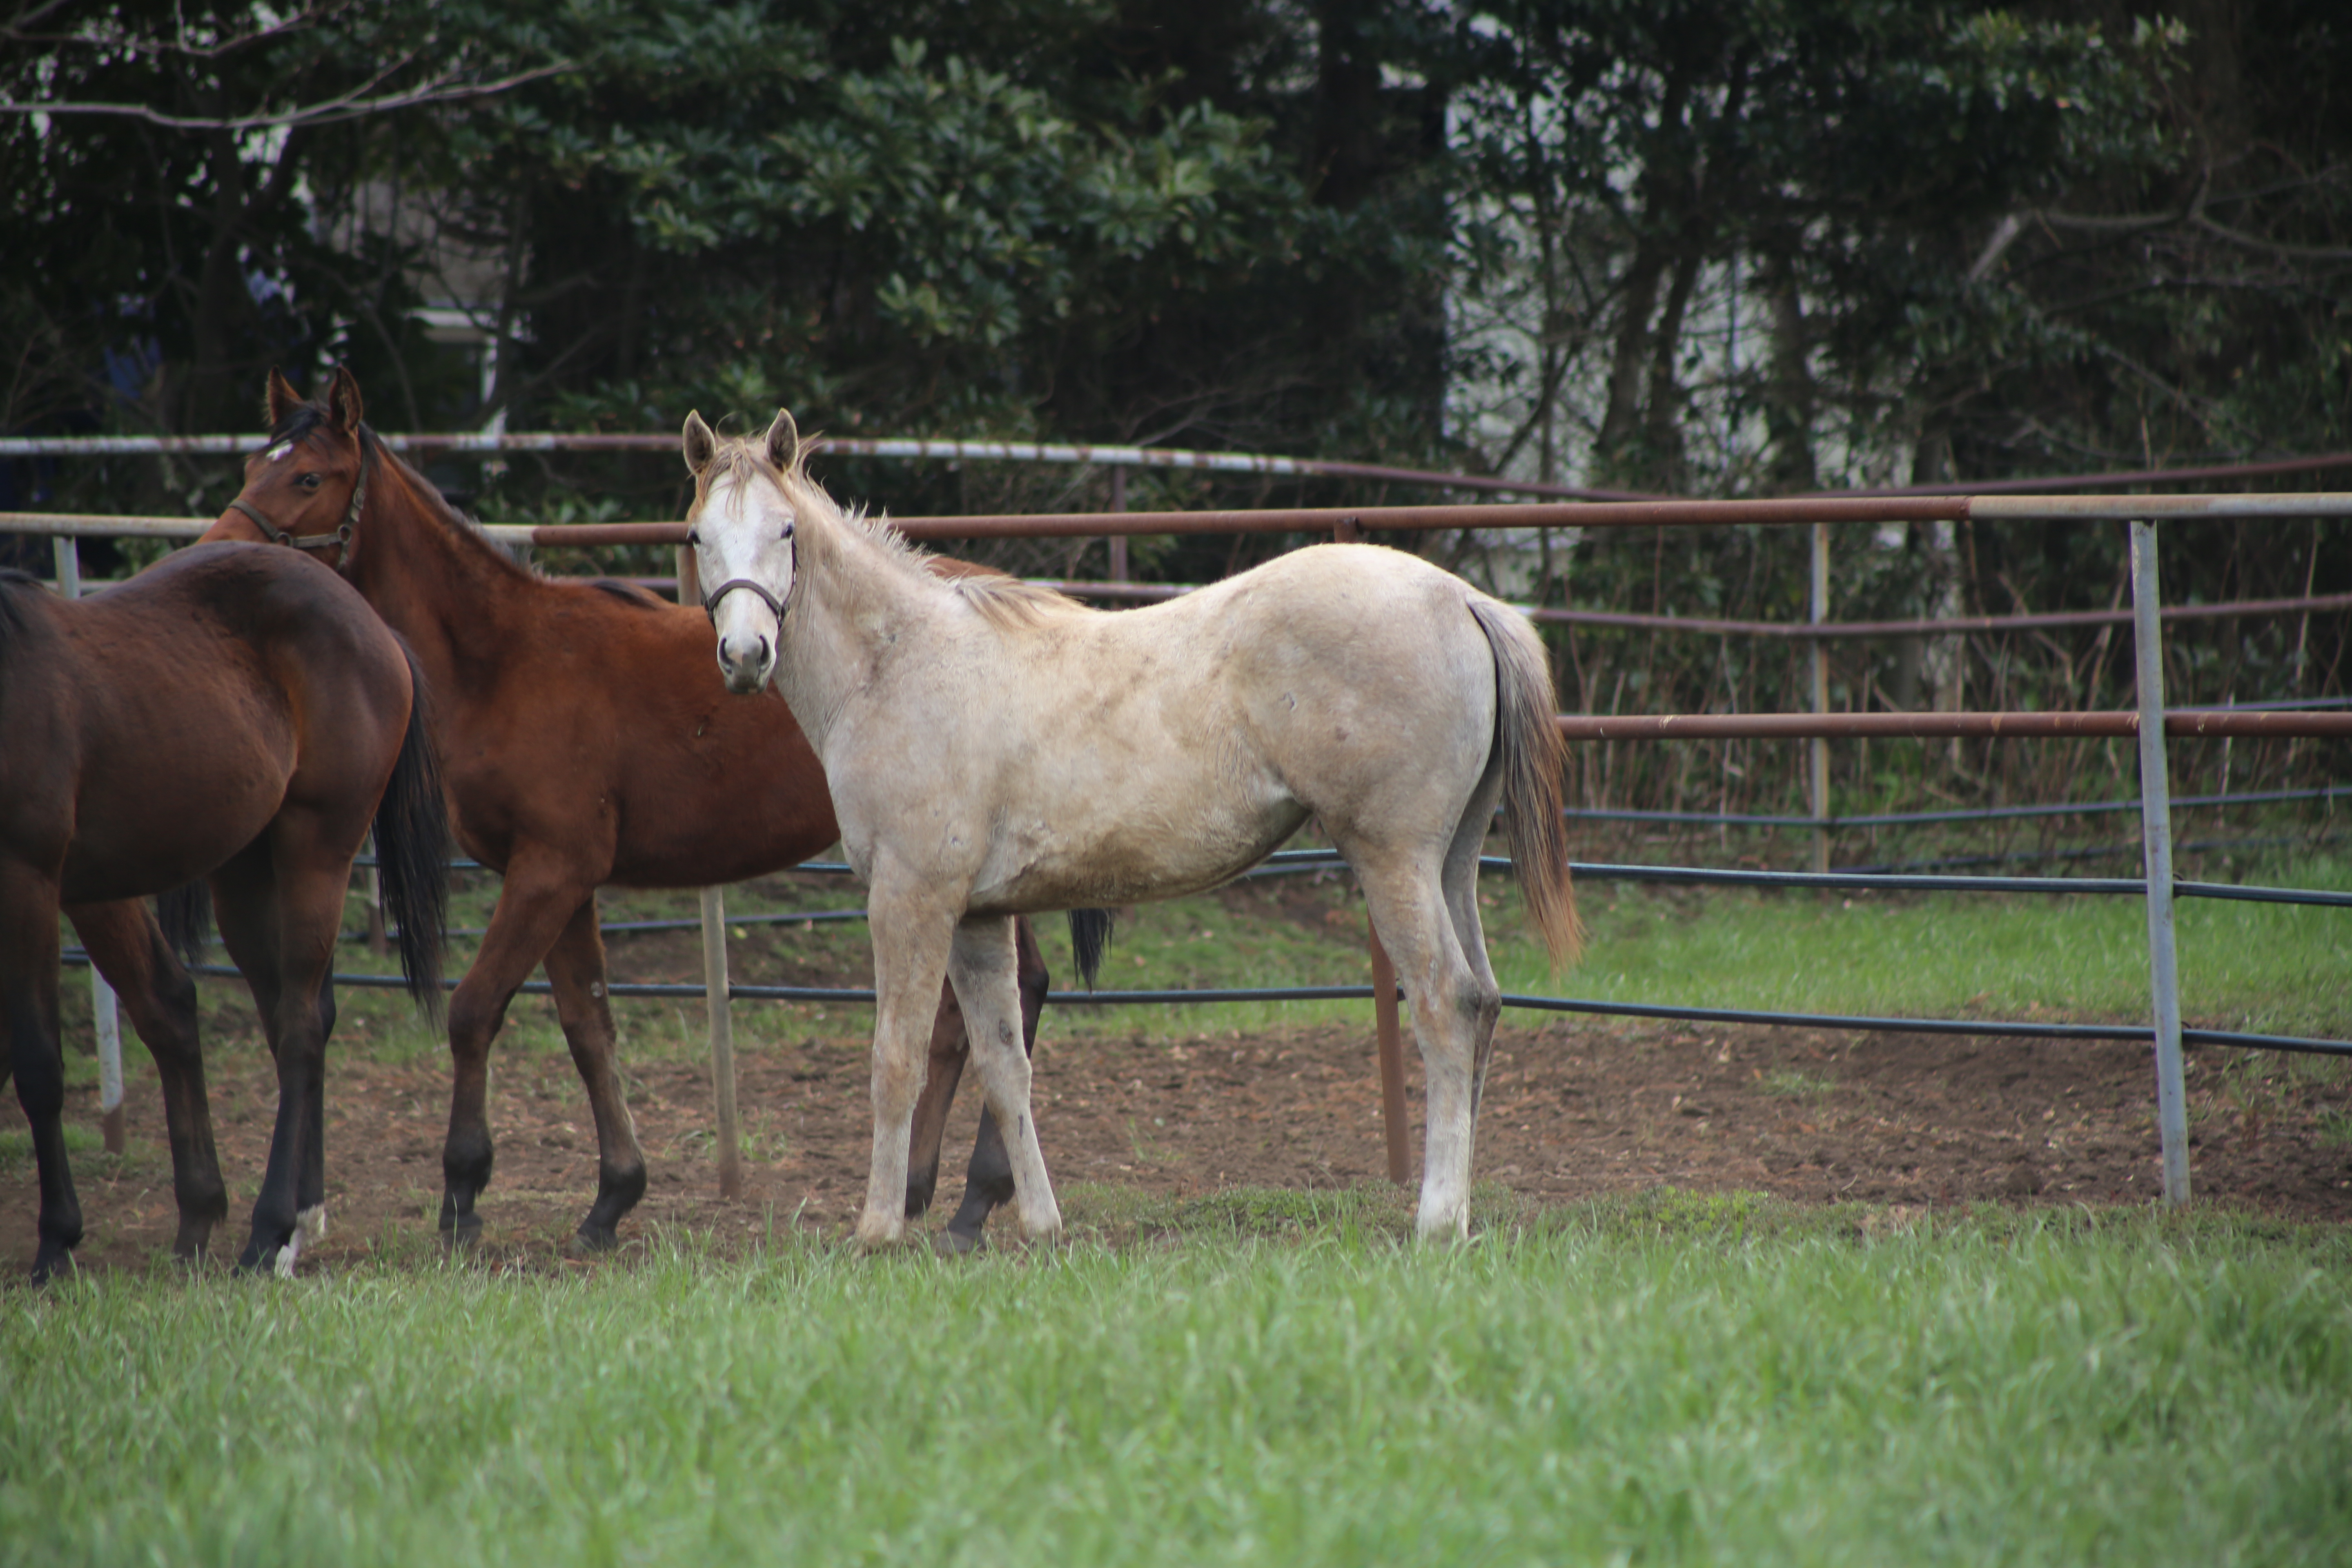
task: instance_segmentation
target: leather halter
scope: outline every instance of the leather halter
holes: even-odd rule
[[[717,606],[727,594],[739,590],[751,592],[771,609],[781,629],[784,617],[786,602],[779,599],[761,584],[749,578],[737,578],[723,582],[703,596],[703,606],[715,626]]]
[[[362,426],[359,435],[362,460],[360,472],[341,525],[331,533],[297,534],[281,528],[240,496],[228,502],[229,507],[245,514],[257,525],[268,542],[307,551],[322,551],[350,544],[354,535],[355,527],[364,505],[374,463],[374,453],[372,434]]]

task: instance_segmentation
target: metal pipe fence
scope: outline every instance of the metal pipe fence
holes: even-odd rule
[[[2010,879],[2036,891],[2137,891],[2147,900],[2153,1022],[2147,1028],[2093,1026],[2023,1026],[2048,1037],[2148,1038],[2155,1043],[2167,1200],[2178,1205],[2189,1196],[2181,1056],[2184,1042],[2352,1055],[2352,1044],[2185,1029],[2180,1016],[2172,910],[2175,896],[2246,896],[2178,886],[2173,873],[2167,736],[2352,736],[2352,713],[2164,710],[2159,658],[2163,618],[2155,571],[2155,519],[2321,518],[2352,515],[2352,494],[2026,496],[1979,494],[1849,495],[1725,502],[1650,500],[1470,507],[1447,505],[896,519],[897,527],[916,540],[1316,531],[1352,539],[1378,531],[1529,527],[1693,527],[1732,523],[1813,526],[1818,563],[1828,522],[1964,521],[1977,519],[2121,521],[2131,524],[2133,621],[2139,710],[2122,713],[1829,713],[1819,691],[1812,714],[1562,715],[1563,732],[1591,738],[1934,736],[2135,738],[2139,747],[2145,878],[2110,889],[2087,889],[2083,879]],[[1604,1004],[1569,998],[1508,997],[1506,1005],[1547,1010],[1818,1027],[2014,1033],[2021,1026],[1978,1020],[1901,1020]],[[871,1000],[856,993],[730,985],[724,974],[724,923],[714,892],[706,894],[703,930],[717,951],[704,987],[611,988],[614,994],[704,995],[713,1007],[713,1053],[720,1052],[728,998]],[[683,544],[683,523],[488,527],[491,536],[536,545]],[[73,534],[187,529],[184,522],[0,513],[0,530]],[[1395,996],[1391,982],[1371,986],[1226,994],[1241,996],[1369,994],[1381,1008],[1384,1089],[1390,1078]],[[1811,873],[1715,873],[1700,879],[1800,877],[1817,879],[1782,885],[1895,887],[1917,879],[1817,871]],[[1391,1130],[1391,1173],[1400,1175],[1402,1096],[1384,1095]],[[1930,636],[1936,623],[1880,623],[1856,636]],[[1165,994],[1097,993],[1093,1005],[1167,998]],[[1808,630],[1817,649],[1830,631],[1818,604]],[[1819,787],[1809,825],[1831,820]],[[2344,902],[2269,889],[2285,902]],[[1925,879],[1926,884],[1969,883],[1981,891],[1986,879]]]

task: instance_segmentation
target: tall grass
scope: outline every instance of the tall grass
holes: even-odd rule
[[[1578,1211],[1459,1252],[1423,1252],[1342,1219],[1284,1242],[1223,1234],[949,1265],[912,1256],[863,1261],[790,1236],[751,1262],[718,1264],[682,1246],[646,1266],[533,1279],[439,1267],[276,1284],[158,1274],[0,1297],[0,1562],[102,1562],[1180,1563],[1684,1562],[2325,1563],[2352,1532],[2352,1274],[2341,1238],[2229,1220],[1962,1218],[1903,1229],[1853,1212],[1802,1215],[1758,1199],[1667,1197]]]

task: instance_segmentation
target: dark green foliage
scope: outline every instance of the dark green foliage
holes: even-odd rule
[[[302,376],[352,363],[381,426],[652,429],[792,405],[809,429],[1240,447],[1724,495],[2250,458],[2351,447],[2352,28],[2319,0],[1913,5],[1903,0],[881,0],[793,5],[603,0],[520,6],[359,0],[276,22],[247,5],[122,3],[23,9],[0,28],[0,99],[47,111],[0,115],[2,424],[15,430],[242,428],[268,363]],[[2124,569],[2119,529],[2022,525],[1840,536],[1832,615],[1879,618],[2109,606]],[[1801,535],[1732,531],[1551,541],[1537,571],[1514,576],[1471,540],[1406,542],[1513,592],[1592,607],[1798,619],[1807,591]],[[2095,632],[1977,642],[1956,658],[1890,641],[1840,648],[1833,706],[2111,706],[2129,700],[2117,639]],[[1556,642],[1569,706],[1673,710],[1802,707],[1799,655],[1772,642],[1580,634]],[[488,513],[546,519],[662,515],[680,503],[682,472],[667,458],[440,464],[434,477]],[[2171,530],[2164,566],[2173,600],[2286,595],[2352,586],[2352,534],[2305,525]],[[2246,700],[2340,690],[2345,619],[2184,626],[2175,647],[2178,698]],[[1885,747],[1841,750],[1839,789],[1857,807],[1940,791],[2112,790],[2127,770],[2086,748],[1916,749],[1889,764]],[[1105,505],[1102,471],[834,460],[834,489],[900,513]],[[1789,809],[1801,788],[1791,751],[1679,747],[1601,761],[1586,788],[1615,804]],[[7,492],[131,510],[217,508],[231,464],[144,459],[8,468]],[[1129,506],[1403,500],[1377,486],[1139,474]],[[1214,577],[1287,541],[1139,541],[1137,571],[1171,581]],[[1029,572],[1097,573],[1099,546],[1001,547],[1001,563]],[[2236,781],[2280,782],[2316,764],[2312,749],[2240,748]]]

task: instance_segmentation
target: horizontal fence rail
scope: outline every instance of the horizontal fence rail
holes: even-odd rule
[[[1811,617],[1801,626],[1561,611],[1627,627],[1808,638],[1816,668],[1811,714],[1559,715],[1561,732],[1580,740],[1804,739],[1814,742],[1814,811],[1795,821],[1819,830],[1814,872],[1718,871],[1687,868],[1583,867],[1587,878],[1724,885],[2140,895],[2147,902],[2153,1026],[2042,1025],[1969,1019],[1916,1020],[1635,1005],[1557,997],[1507,996],[1505,1005],[1547,1011],[1805,1027],[2153,1041],[2156,1049],[2166,1198],[2179,1204],[2189,1195],[2179,1047],[2196,1043],[2352,1056],[2352,1043],[2185,1028],[2179,1016],[2172,915],[2177,896],[2347,906],[2352,896],[2177,881],[2172,875],[2167,737],[2352,737],[2352,712],[2164,707],[2155,551],[2157,520],[2280,520],[2352,517],[2352,493],[2053,496],[2006,485],[1725,501],[1653,498],[1584,499],[1573,503],[1296,508],[892,519],[915,541],[1310,532],[1351,539],[1375,532],[1457,529],[1692,527],[1738,524],[1813,526],[1815,585]],[[1827,869],[1827,832],[1869,819],[1834,819],[1827,807],[1825,741],[1830,738],[2135,738],[2140,757],[2145,877],[2137,879],[1905,876]],[[1827,620],[1827,524],[1975,521],[2121,521],[2131,524],[2131,611],[1835,625]],[[1828,712],[1821,672],[1824,643],[1835,637],[1924,637],[2117,622],[2130,616],[2141,708],[2137,712]],[[1370,997],[1382,1007],[1383,1098],[1389,1119],[1391,1173],[1402,1178],[1402,1092],[1389,1093],[1394,992],[1374,938],[1374,986],[1062,994],[1066,1005]],[[706,982],[699,985],[611,984],[611,994],[705,998],[712,1006],[716,1053],[729,998],[872,1003],[866,990],[731,985],[724,976],[724,922],[715,889],[704,890]],[[209,521],[30,512],[0,513],[0,531],[58,536],[60,585],[67,580],[71,537],[97,534],[194,538]],[[668,521],[582,525],[486,525],[491,539],[530,546],[683,545],[685,525]],[[1009,460],[1163,461],[1148,448],[1065,448],[1054,458],[1011,443],[911,443],[900,452],[876,442],[866,455],[999,457]],[[2349,595],[2174,608],[2174,621],[2190,616],[2304,614],[2352,607]],[[446,449],[512,449],[503,436],[490,447],[449,439],[418,443]],[[350,975],[338,984],[399,985],[397,977]],[[562,444],[587,448],[647,438],[602,437]],[[2097,808],[2059,805],[2029,809],[2055,814]],[[721,1098],[722,1142],[732,1110]],[[1387,478],[1430,479],[1394,469]]]

